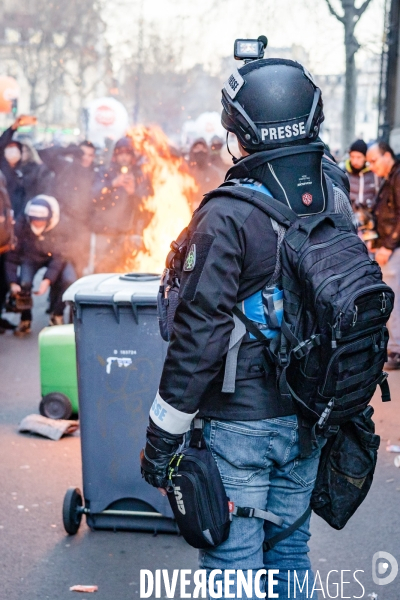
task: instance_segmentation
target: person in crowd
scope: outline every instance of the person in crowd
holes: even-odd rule
[[[345,170],[349,178],[350,184],[350,198],[354,212],[361,208],[371,213],[375,203],[376,197],[379,190],[380,182],[379,177],[372,171],[367,163],[367,145],[364,140],[358,139],[350,146],[349,153],[349,157],[345,162]]]
[[[138,246],[142,245],[142,232],[151,219],[151,213],[143,209],[142,204],[143,198],[151,196],[153,192],[150,180],[144,175],[140,159],[135,150],[130,137],[124,137],[116,142],[110,166],[99,170],[96,176],[93,192],[93,227],[96,234],[95,265],[96,272],[111,272],[123,265],[127,251],[126,246],[134,242]]]
[[[211,164],[215,166],[221,173],[223,177],[224,177],[228,167],[221,157],[221,153],[224,143],[222,139],[218,136],[214,135],[211,140],[210,149],[210,160]]]
[[[18,218],[23,212],[27,201],[40,193],[45,193],[49,192],[51,183],[51,175],[50,171],[42,162],[30,142],[26,139],[22,142],[15,139],[15,135],[19,127],[30,125],[36,123],[36,118],[21,114],[15,121],[0,137],[0,168],[5,176],[7,183],[7,187],[14,213],[14,218]]]
[[[16,304],[22,309],[20,322],[13,334],[17,336],[24,336],[31,331],[32,314],[31,309],[31,295],[34,277],[40,268],[47,267],[36,295],[43,295],[52,287],[50,325],[58,325],[63,323],[64,304],[61,299],[64,292],[77,278],[71,264],[66,263],[58,249],[58,239],[54,231],[59,221],[60,212],[57,200],[53,197],[45,195],[38,195],[26,204],[24,214],[19,217],[15,225],[16,247],[6,255],[6,272],[10,288],[11,295],[16,298]]]
[[[20,137],[19,140],[21,144],[21,168],[25,192],[25,203],[34,197],[40,194],[46,194],[50,192],[52,186],[53,174],[49,168],[42,162],[37,151],[32,142],[28,137]]]
[[[8,291],[8,284],[5,269],[5,260],[6,254],[13,246],[14,240],[12,211],[9,196],[7,191],[6,180],[0,170],[0,334],[4,334],[7,329],[15,329],[15,326],[5,319],[1,317],[2,312]]]
[[[90,223],[92,196],[92,190],[95,174],[95,147],[90,141],[84,140],[79,145],[71,144],[67,147],[55,146],[39,150],[39,154],[44,163],[55,173],[51,189],[51,193],[59,202],[61,209],[61,215],[58,230],[62,253],[66,261],[72,263],[79,277],[85,274],[89,261],[91,228]]]
[[[343,166],[350,183],[350,197],[357,224],[360,237],[366,242],[375,238],[376,234],[374,231],[374,220],[372,215],[380,185],[380,179],[370,168],[367,162],[366,156],[367,152],[367,145],[364,140],[358,138],[351,146],[349,150],[349,157],[345,162]]]
[[[376,248],[375,259],[381,267],[384,281],[394,290],[395,294],[394,308],[388,323],[389,334],[388,355],[388,361],[384,367],[388,369],[400,369],[400,363],[400,162],[396,157],[392,148],[385,141],[377,141],[367,150],[367,159],[373,173],[384,180],[379,192],[374,210],[374,215],[378,237],[375,243]]]
[[[259,518],[232,517],[228,539],[218,546],[201,550],[199,556],[200,568],[218,574],[223,598],[228,596],[228,587],[223,588],[223,578],[229,571],[233,581],[238,569],[252,571],[276,569],[277,586],[273,595],[289,598],[288,571],[293,568],[301,581],[312,576],[307,544],[310,538],[308,510],[324,439],[315,439],[312,454],[302,453],[300,436],[302,419],[297,419],[295,407],[276,389],[276,368],[262,361],[262,345],[244,329],[239,336],[233,313],[239,305],[249,320],[268,326],[263,307],[265,291],[279,280],[279,234],[270,218],[254,204],[235,199],[233,185],[232,194],[209,199],[194,215],[188,227],[186,257],[181,272],[179,298],[173,322],[172,333],[157,394],[151,409],[145,447],[140,455],[142,474],[148,483],[166,492],[169,465],[195,418],[204,419],[203,440],[213,455],[232,506],[257,507],[282,517],[288,526],[300,519],[301,525],[267,552],[263,553],[264,536],[271,538],[283,530]],[[323,117],[321,93],[306,70],[297,61],[266,59],[248,63],[228,79],[223,90],[222,125],[238,137],[241,156],[229,171],[229,180],[259,193],[271,196],[270,186],[274,184],[276,197],[286,208],[288,195],[298,196],[297,183],[304,173],[325,173],[325,165],[312,152]],[[341,182],[344,173],[328,158],[329,173],[338,184],[335,200],[329,199],[331,212],[341,212],[344,219],[353,217],[350,204]],[[270,162],[276,152],[280,158],[281,180],[271,173]],[[235,365],[231,373],[229,354],[239,340],[243,341],[233,360]],[[276,123],[281,131],[290,131],[290,138],[277,135]],[[256,375],[251,366],[260,360],[260,369]],[[249,134],[255,127],[257,122],[258,139]],[[299,199],[299,212],[303,213],[304,201]],[[322,178],[318,195],[323,198]],[[307,598],[305,589],[297,598]],[[284,173],[296,173],[289,179]],[[278,185],[283,179],[285,188]]]
[[[210,154],[209,148],[204,138],[198,138],[193,143],[189,151],[189,157],[188,164],[189,172],[196,182],[198,189],[193,199],[192,208],[194,210],[198,207],[205,193],[219,186],[224,181],[224,174],[216,166],[212,164]]]

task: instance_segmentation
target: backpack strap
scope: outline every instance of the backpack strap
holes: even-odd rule
[[[235,393],[236,376],[238,356],[241,343],[246,333],[246,328],[243,322],[234,314],[234,328],[231,333],[228,352],[226,358],[224,377],[222,389],[222,393]]]
[[[229,502],[229,507],[230,515],[247,518],[259,518],[271,522],[280,527],[282,526],[284,521],[283,518],[276,515],[270,511],[266,510],[256,509],[258,508],[244,507],[236,506],[233,502]]]
[[[194,448],[202,449],[206,448],[206,446],[203,435],[204,421],[203,419],[196,417],[193,420],[193,422],[189,445],[189,447]]]
[[[312,509],[309,506],[307,509],[292,525],[285,529],[280,533],[264,541],[263,546],[263,551],[267,552],[276,546],[280,542],[287,538],[305,523],[308,518],[311,514]]]
[[[252,189],[228,181],[224,183],[219,187],[205,195],[202,202],[197,210],[203,207],[208,201],[217,197],[229,197],[247,202],[257,207],[284,227],[288,228],[299,219],[297,214],[291,209],[272,197]]]
[[[235,305],[232,309],[232,313],[243,323],[248,331],[260,342],[264,344],[268,343],[268,339],[264,336],[252,320],[251,320]]]

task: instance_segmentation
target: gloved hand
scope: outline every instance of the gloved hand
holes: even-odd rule
[[[183,441],[183,434],[172,434],[165,431],[158,427],[150,417],[149,424],[147,429],[146,444],[145,448],[141,451],[140,460],[142,477],[151,485],[158,488],[166,488],[167,484],[167,469],[170,461]]]

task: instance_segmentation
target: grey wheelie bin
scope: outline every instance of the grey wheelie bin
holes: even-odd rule
[[[139,455],[144,443],[149,411],[157,391],[167,344],[162,341],[158,327],[156,301],[160,276],[148,274],[100,274],[85,277],[74,283],[64,294],[64,300],[73,303],[77,354],[83,483],[83,496],[78,488],[70,488],[65,495],[63,510],[64,527],[69,534],[77,533],[83,513],[91,529],[132,530],[149,530],[161,532],[177,532],[177,528],[167,499],[142,479],[139,464]]]

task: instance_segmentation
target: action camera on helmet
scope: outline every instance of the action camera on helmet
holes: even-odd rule
[[[267,38],[264,36],[259,36],[259,39],[236,39],[234,45],[234,58],[237,60],[243,60],[246,62],[251,60],[262,59],[264,56],[264,52],[268,42]]]
[[[233,71],[226,81],[222,90],[222,101],[223,109],[221,117],[222,124],[226,130],[235,134],[243,148],[250,153],[298,144],[309,143],[318,137],[320,125],[324,119],[321,91],[308,71],[299,62],[277,58],[263,59],[260,48],[267,40],[263,35],[257,40],[235,40],[235,58],[240,58],[246,62],[242,67]],[[254,52],[250,53],[252,47]]]

